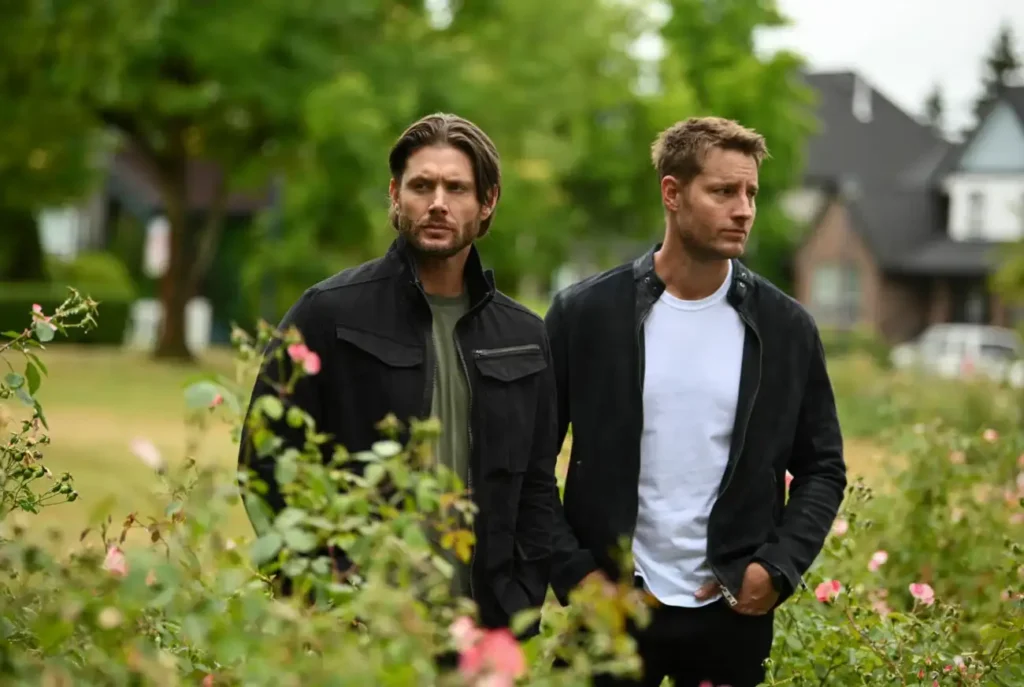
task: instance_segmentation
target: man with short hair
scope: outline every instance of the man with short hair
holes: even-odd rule
[[[558,293],[546,317],[559,396],[557,446],[572,424],[572,451],[564,493],[564,517],[556,531],[552,586],[563,604],[582,579],[629,576],[658,601],[650,626],[635,632],[645,671],[640,684],[654,686],[670,675],[678,687],[695,687],[703,681],[735,687],[752,687],[761,681],[773,641],[773,610],[790,596],[821,549],[844,496],[846,476],[841,433],[818,329],[802,306],[739,262],[755,217],[759,169],[768,152],[763,137],[733,121],[707,116],[677,123],[658,136],[652,151],[665,211],[664,240],[635,261],[587,279]],[[621,536],[629,540],[635,569],[619,570],[614,552]],[[594,684],[631,684],[600,675]],[[794,476],[788,504],[785,483],[787,470]]]
[[[390,220],[399,235],[383,257],[342,271],[309,288],[285,316],[279,328],[298,326],[309,349],[321,357],[320,373],[301,380],[290,402],[305,410],[333,441],[324,447],[325,461],[332,455],[335,441],[352,453],[370,448],[380,437],[376,425],[391,412],[399,419],[438,417],[442,425],[437,458],[467,485],[478,511],[474,523],[476,543],[471,565],[456,563],[455,593],[475,600],[484,626],[506,626],[514,613],[542,605],[546,590],[554,507],[554,379],[543,320],[495,288],[492,271],[484,269],[474,241],[490,229],[501,188],[499,155],[491,139],[475,124],[451,114],[433,114],[413,123],[399,138],[390,152]],[[239,458],[240,467],[249,464],[270,488],[266,501],[277,512],[285,506],[275,482],[273,459],[252,459],[252,446],[244,435]],[[282,420],[272,428],[289,446],[302,447],[304,434]],[[252,398],[274,392],[263,378],[256,383]],[[343,572],[352,566],[343,552],[337,562]],[[275,364],[262,371],[275,378]]]

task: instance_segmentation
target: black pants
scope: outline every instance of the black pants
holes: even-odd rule
[[[639,681],[606,675],[593,676],[594,687],[624,687],[629,686],[658,687],[665,677],[671,677],[675,687],[698,687],[702,681],[710,681],[713,686],[756,687],[764,680],[765,672],[763,661],[770,655],[774,633],[774,613],[761,616],[747,616],[734,612],[722,598],[701,608],[656,607],[652,611],[650,622],[645,628],[632,630],[643,665],[644,675]]]

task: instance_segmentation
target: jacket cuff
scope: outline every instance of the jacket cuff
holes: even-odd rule
[[[778,543],[769,543],[761,546],[753,556],[753,561],[760,561],[782,573],[786,583],[776,603],[776,607],[792,595],[802,582],[802,578],[793,565],[789,557]]]
[[[572,590],[588,575],[599,568],[592,553],[586,550],[577,550],[564,563],[554,566],[551,577],[551,586],[559,602],[566,607],[569,603],[568,597]]]

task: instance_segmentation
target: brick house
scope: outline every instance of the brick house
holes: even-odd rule
[[[1011,88],[981,116],[975,129],[961,144],[951,144],[917,121],[853,73],[810,74],[807,78],[819,94],[818,115],[822,129],[809,143],[805,185],[787,199],[790,212],[808,227],[793,259],[794,296],[807,306],[823,328],[865,327],[893,343],[913,338],[928,324],[944,322],[1011,324],[1018,318],[988,289],[987,280],[996,268],[998,248],[1024,237],[1024,87]]]

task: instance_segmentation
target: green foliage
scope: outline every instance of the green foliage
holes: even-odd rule
[[[88,326],[75,326],[64,333],[60,340],[75,343],[118,345],[122,343],[129,318],[132,299],[131,293],[118,288],[93,287],[80,282],[73,291],[93,293],[97,302],[103,302],[103,317],[90,316]],[[25,313],[32,312],[34,306],[38,305],[43,313],[59,312],[68,296],[68,289],[55,283],[0,283],[0,327],[9,327],[24,319]]]
[[[134,282],[124,262],[115,254],[103,251],[85,251],[78,254],[70,260],[51,258],[48,270],[52,282],[59,284],[67,284],[82,291],[81,285],[100,289],[107,295],[122,294],[125,299],[131,298],[135,293]]]

